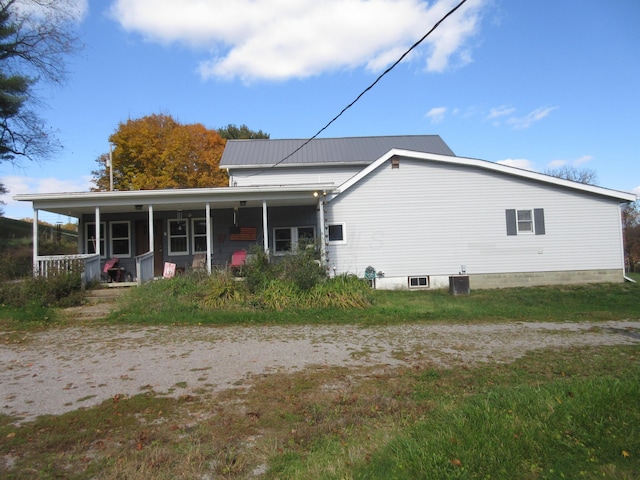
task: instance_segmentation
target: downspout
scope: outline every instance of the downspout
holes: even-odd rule
[[[154,244],[155,240],[154,235],[154,218],[153,205],[150,204],[148,207],[148,221],[149,243],[149,252],[154,252]]]

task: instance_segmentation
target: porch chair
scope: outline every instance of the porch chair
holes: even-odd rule
[[[230,269],[234,276],[238,276],[242,274],[243,267],[246,262],[247,254],[247,250],[237,250],[232,255],[231,264],[229,265]]]
[[[124,269],[118,266],[119,262],[119,258],[113,257],[105,262],[103,269],[103,273],[107,275],[107,280],[110,282],[117,282],[121,281],[124,273]]]
[[[206,253],[196,253],[193,257],[192,264],[191,266],[192,270],[202,270],[206,269]]]

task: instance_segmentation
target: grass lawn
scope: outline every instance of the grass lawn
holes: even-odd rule
[[[399,324],[409,322],[454,322],[458,323],[520,321],[598,321],[640,317],[640,283],[603,284],[482,290],[472,291],[469,296],[452,296],[445,290],[413,291],[372,291],[371,305],[366,308],[347,309],[341,308],[262,310],[243,307],[219,310],[204,307],[200,301],[203,295],[199,287],[179,279],[174,282],[155,282],[130,291],[124,300],[119,311],[113,314],[107,321],[129,324],[195,324],[212,325],[245,324],[311,324],[315,323],[334,324]]]
[[[392,370],[316,367],[292,374],[274,373],[217,394],[185,395],[177,399],[163,397],[146,390],[131,398],[117,396],[99,405],[16,425],[13,418],[0,415],[0,478],[141,479],[207,478],[326,479],[554,479],[569,478],[640,479],[640,345],[537,350],[509,364],[478,364],[448,369],[420,363]],[[374,291],[369,308],[280,311],[264,311],[246,308],[213,311],[198,304],[202,293],[183,280],[132,289],[113,316],[102,322],[156,325],[295,324],[325,323],[390,324],[417,322],[594,321],[640,319],[640,285],[633,283],[475,291],[469,296],[453,297],[445,291],[407,292]],[[6,343],[29,330],[69,325],[56,311],[0,309],[1,325]]]
[[[206,478],[327,479],[559,479],[563,478],[634,479],[640,477],[640,408],[640,348],[636,346],[536,351],[510,364],[473,365],[462,368],[442,369],[423,364],[397,370],[350,372],[343,368],[316,368],[293,374],[272,374],[256,380],[250,389],[240,387],[216,395],[184,396],[178,399],[164,398],[145,391],[131,398],[116,397],[96,407],[56,416],[47,416],[15,427],[10,418],[0,416],[0,470],[1,478],[142,479]]]

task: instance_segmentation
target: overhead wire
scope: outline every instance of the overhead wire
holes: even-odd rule
[[[416,48],[434,31],[439,27],[441,23],[458,10],[467,0],[461,0],[458,4],[447,13],[422,37],[417,41],[407,50],[390,66],[382,73],[351,102],[346,106],[324,126],[320,129],[311,137],[306,140],[299,146],[289,154],[268,168],[271,169],[284,162],[301,150],[337,120],[379,82],[382,78],[393,70],[397,65],[403,61],[408,54]],[[249,176],[257,175],[258,172]],[[261,171],[268,170],[263,168]]]

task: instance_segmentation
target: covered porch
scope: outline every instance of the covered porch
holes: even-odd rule
[[[84,282],[107,280],[143,283],[161,276],[167,263],[179,271],[202,267],[208,272],[229,265],[234,252],[259,248],[271,255],[283,255],[295,249],[299,240],[313,239],[319,246],[322,260],[326,259],[326,222],[324,208],[326,195],[335,187],[327,185],[307,185],[303,186],[235,187],[196,189],[30,194],[15,196],[16,200],[33,202],[33,257],[34,275],[45,275],[53,269],[81,268]],[[38,250],[38,214],[40,210],[78,218],[78,255],[40,256]]]

